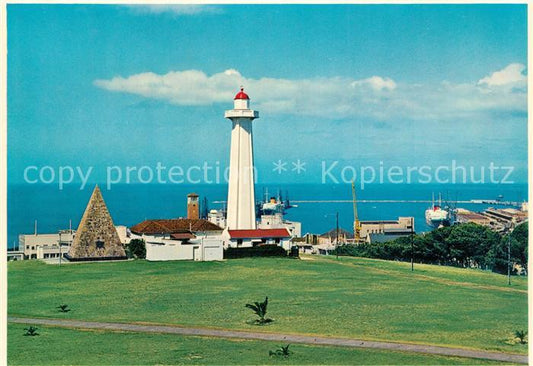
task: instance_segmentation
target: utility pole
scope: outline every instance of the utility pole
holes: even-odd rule
[[[508,285],[511,285],[511,240],[512,224],[510,225],[508,236],[508,259],[508,263],[507,267],[508,271]]]
[[[338,216],[339,216],[337,211],[336,216],[336,259],[338,259],[338,255],[339,239],[339,229]]]
[[[413,218],[412,216],[411,219],[411,233],[410,237],[411,241],[411,271],[414,271],[414,228],[413,223],[414,225]]]
[[[361,227],[360,226],[360,222],[358,218],[357,205],[356,193],[355,188],[355,184],[353,180],[352,181],[352,196],[353,202],[354,222],[353,226],[354,236],[354,240],[355,244],[359,244],[360,242],[360,231]]]
[[[61,250],[61,229],[59,232],[59,266],[61,266],[62,255]]]

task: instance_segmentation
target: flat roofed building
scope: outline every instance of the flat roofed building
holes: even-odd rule
[[[462,211],[456,215],[456,222],[459,223],[470,223],[468,222],[474,223],[485,226],[490,226],[491,222],[490,218],[484,215],[478,213],[467,211]]]
[[[360,236],[364,241],[370,242],[370,234],[384,234],[386,230],[397,229],[415,231],[414,224],[414,217],[399,217],[398,220],[369,220],[360,222],[361,225]]]
[[[19,235],[19,248],[24,254],[24,259],[38,259],[59,258],[59,252],[60,254],[59,245],[61,240],[62,249],[62,253],[67,253],[74,239],[75,231],[67,230],[61,230],[57,233],[33,234],[23,234]]]

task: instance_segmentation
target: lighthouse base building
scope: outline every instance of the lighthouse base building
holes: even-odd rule
[[[288,230],[284,228],[278,229],[264,229],[242,230],[227,230],[226,235],[226,247],[239,248],[243,248],[264,245],[277,245],[282,247],[288,251],[291,247],[291,240],[292,238]]]

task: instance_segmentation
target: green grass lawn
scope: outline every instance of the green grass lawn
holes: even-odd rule
[[[513,285],[507,286],[507,277],[487,272],[418,264],[412,274],[409,264],[357,258],[312,257],[304,260],[277,258],[258,258],[230,260],[222,262],[149,262],[143,261],[50,265],[35,261],[11,262],[8,266],[8,311],[10,315],[29,317],[50,317],[98,321],[163,323],[272,332],[287,332],[442,345],[522,353],[527,353],[527,346],[510,342],[515,330],[527,329],[527,279],[513,277]],[[253,301],[262,301],[267,294],[270,300],[268,315],[276,320],[269,325],[260,327],[246,323],[255,317],[243,304]],[[73,310],[68,313],[59,313],[55,307],[62,303],[68,304]]]
[[[175,335],[63,329],[51,327],[40,327],[38,331],[39,335],[32,337],[23,336],[25,326],[21,324],[10,324],[8,328],[8,361],[10,365],[119,365],[174,364],[300,364],[345,364],[349,365],[358,364],[372,365],[395,364],[425,365],[432,364],[499,364],[495,362],[460,358],[367,349],[357,349],[338,347],[314,346],[294,344],[288,348],[293,352],[288,358],[277,356],[269,356],[269,351],[279,348],[281,344],[272,342],[244,340],[231,340],[201,337],[187,337]]]

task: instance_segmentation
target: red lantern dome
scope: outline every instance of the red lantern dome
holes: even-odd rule
[[[241,88],[239,94],[238,92],[234,98],[234,100],[241,99],[248,100],[250,99],[248,95],[242,91],[245,89]]]

